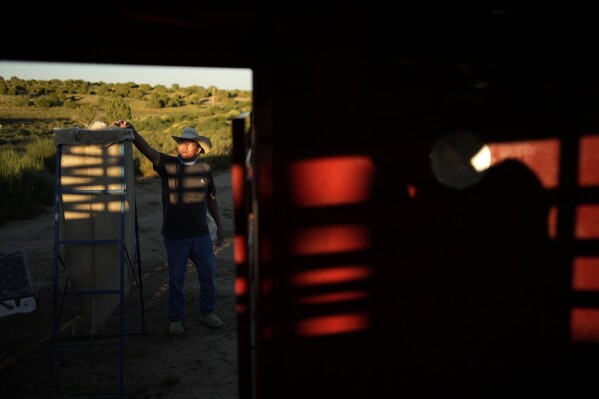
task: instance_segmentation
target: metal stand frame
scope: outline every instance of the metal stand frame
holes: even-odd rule
[[[139,239],[139,230],[136,203],[134,208],[135,234],[135,251],[132,255],[126,246],[125,239],[125,191],[126,185],[124,173],[125,165],[124,147],[121,151],[121,190],[62,190],[61,183],[61,169],[62,145],[58,143],[56,154],[55,212],[54,247],[54,277],[53,300],[52,345],[52,397],[57,398],[57,363],[59,349],[69,349],[96,346],[118,346],[118,392],[113,395],[87,396],[77,398],[122,398],[124,394],[124,355],[126,335],[132,331],[125,331],[125,267],[131,268],[133,278],[132,286],[137,285],[139,293],[141,317],[141,330],[136,333],[146,333]],[[120,226],[120,237],[108,240],[60,240],[60,210],[62,193],[71,194],[110,194],[119,195],[121,199]],[[92,244],[96,245],[113,244],[120,244],[120,289],[116,290],[76,291],[68,289],[68,274],[65,280],[63,288],[59,288],[59,277],[60,267],[67,270],[59,251],[60,247],[66,245],[80,245],[82,244]],[[79,296],[82,295],[119,295],[120,299],[119,308],[118,334],[99,334],[113,337],[117,335],[118,339],[114,340],[91,339],[82,341],[70,340],[59,340],[60,320],[65,298],[69,296]]]

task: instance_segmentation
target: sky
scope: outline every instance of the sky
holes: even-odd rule
[[[170,88],[172,84],[178,84],[182,87],[197,86],[209,87],[214,86],[223,90],[252,90],[252,69],[233,68],[184,67],[135,65],[94,64],[76,63],[40,62],[25,61],[27,62],[0,60],[0,76],[7,80],[14,76],[24,80],[81,80],[93,83],[97,82],[112,83],[124,83],[149,84],[153,86],[160,84]]]

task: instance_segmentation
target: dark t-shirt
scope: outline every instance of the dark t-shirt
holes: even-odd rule
[[[154,169],[161,177],[163,213],[163,222],[161,233],[166,236],[179,238],[186,237],[195,237],[209,233],[206,217],[207,207],[207,196],[216,193],[212,169],[207,163],[201,162],[191,165],[183,165],[177,157],[162,154],[158,164],[154,165]]]

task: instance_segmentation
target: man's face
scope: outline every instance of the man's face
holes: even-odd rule
[[[192,140],[181,140],[178,145],[178,153],[181,158],[185,160],[191,160],[196,157],[196,155],[202,150],[198,143]]]

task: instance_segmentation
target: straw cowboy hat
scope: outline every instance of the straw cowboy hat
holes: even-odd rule
[[[201,153],[208,153],[212,148],[212,144],[209,138],[204,136],[200,136],[196,130],[191,127],[183,129],[181,136],[171,136],[178,144],[183,140],[192,140],[198,143],[198,144],[202,149]]]

